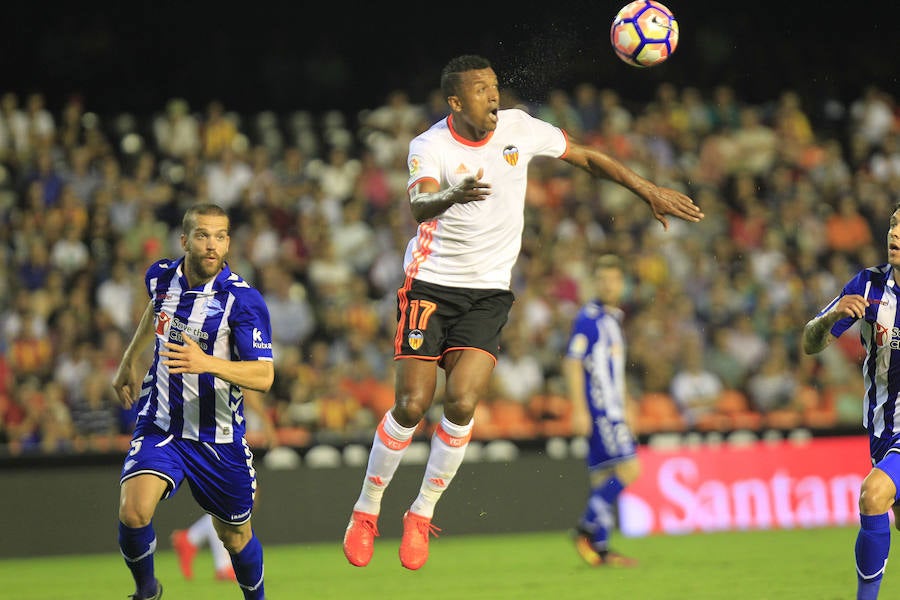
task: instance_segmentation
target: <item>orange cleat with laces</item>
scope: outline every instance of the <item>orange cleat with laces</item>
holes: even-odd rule
[[[377,527],[377,515],[354,511],[346,530],[343,542],[343,548],[346,558],[352,565],[360,567],[366,566],[371,560],[374,549],[374,538],[379,535]]]
[[[403,517],[403,533],[399,549],[399,555],[401,563],[406,569],[416,570],[422,567],[428,559],[429,551],[429,535],[439,537],[437,532],[442,530],[431,523],[431,519],[423,517],[407,511]]]

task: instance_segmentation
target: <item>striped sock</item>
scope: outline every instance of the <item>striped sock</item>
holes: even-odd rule
[[[261,544],[254,531],[251,539],[238,554],[231,554],[231,561],[234,568],[236,578],[246,600],[261,600],[265,599],[264,584],[263,550]]]
[[[375,515],[379,515],[382,498],[398,467],[402,457],[412,440],[416,427],[405,427],[396,422],[389,410],[384,416],[377,429],[369,456],[367,468],[361,492],[353,510]]]
[[[443,417],[432,438],[431,449],[424,477],[417,497],[410,508],[410,512],[423,517],[432,518],[437,502],[454,477],[464,458],[466,448],[471,437],[474,420],[465,425],[457,425]]]
[[[594,547],[599,551],[603,551],[607,549],[610,531],[614,524],[614,507],[617,500],[624,487],[618,477],[613,476],[603,484],[592,489],[581,523],[582,527],[591,534],[591,540]]]
[[[860,526],[855,547],[856,564],[858,583],[857,600],[873,600],[877,598],[879,591],[890,548],[890,526],[888,513],[877,515],[860,515]]]
[[[151,597],[157,592],[157,582],[154,572],[154,554],[157,544],[155,533],[151,523],[141,528],[130,528],[119,521],[118,532],[118,541],[121,553],[133,576],[136,586],[136,594],[140,597]]]

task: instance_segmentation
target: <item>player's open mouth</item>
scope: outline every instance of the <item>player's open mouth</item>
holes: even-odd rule
[[[494,109],[490,111],[488,116],[491,121],[496,123],[498,120],[498,109]]]

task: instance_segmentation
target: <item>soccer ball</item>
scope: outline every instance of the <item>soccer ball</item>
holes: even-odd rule
[[[635,0],[626,5],[618,12],[613,21],[610,32],[611,43],[618,57],[630,65],[638,67],[649,67],[662,63],[675,51],[679,36],[678,24],[672,12],[665,6],[654,0]]]

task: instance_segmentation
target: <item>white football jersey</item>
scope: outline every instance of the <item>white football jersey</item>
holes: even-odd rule
[[[405,274],[409,277],[445,286],[484,289],[509,289],[512,270],[519,254],[524,223],[524,206],[529,161],[536,156],[564,157],[568,149],[568,139],[562,130],[517,109],[500,110],[496,129],[478,143],[464,139],[454,130],[452,115],[435,124],[410,142],[408,161],[409,175],[408,190],[424,179],[434,179],[443,190],[483,169],[482,181],[491,185],[491,194],[486,200],[453,205],[434,219],[419,224],[416,235],[408,244],[404,261]]]

